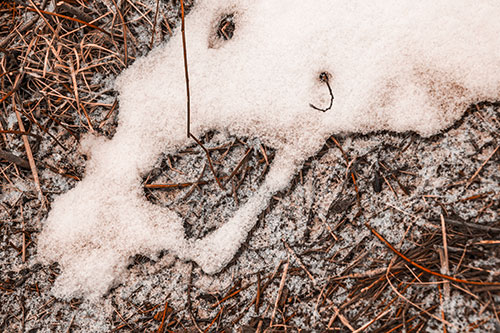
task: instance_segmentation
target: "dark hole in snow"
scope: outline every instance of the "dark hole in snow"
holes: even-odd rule
[[[325,71],[321,72],[319,76],[319,80],[322,82],[328,82],[331,77],[331,74],[329,72]]]
[[[234,16],[233,14],[228,14],[223,17],[220,22],[217,29],[217,37],[227,40],[231,39],[233,37],[235,29]]]

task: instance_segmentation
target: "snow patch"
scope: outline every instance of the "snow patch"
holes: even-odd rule
[[[76,187],[55,200],[39,239],[40,258],[47,262],[59,261],[62,271],[54,289],[56,295],[68,298],[76,296],[99,297],[121,278],[130,257],[137,253],[152,254],[165,249],[185,260],[194,260],[206,273],[218,273],[232,259],[274,193],[286,187],[304,160],[319,150],[330,134],[344,132],[369,132],[378,130],[415,131],[425,136],[435,134],[460,117],[470,103],[486,100],[498,100],[500,95],[500,8],[497,1],[436,1],[382,0],[374,2],[318,0],[313,4],[302,1],[226,1],[223,6],[216,0],[200,0],[186,20],[192,99],[192,132],[198,137],[210,129],[241,137],[257,137],[266,145],[277,151],[269,172],[262,184],[222,227],[202,239],[190,240],[185,237],[182,218],[171,211],[154,205],[145,199],[141,179],[153,166],[161,154],[172,154],[193,142],[186,138],[184,73],[180,33],[126,70],[116,81],[120,96],[119,126],[113,140],[88,138],[83,145],[90,156],[85,177]],[[220,19],[231,15],[235,26],[233,38],[226,40],[216,37]],[[328,82],[335,97],[332,108],[324,113],[314,109],[309,104],[325,109],[331,101],[328,86],[319,76],[328,72]]]

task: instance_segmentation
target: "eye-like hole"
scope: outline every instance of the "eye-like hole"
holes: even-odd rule
[[[232,14],[228,14],[223,17],[220,21],[217,31],[217,37],[222,38],[225,40],[228,40],[232,38],[235,30],[234,15]]]
[[[213,28],[208,40],[208,48],[218,49],[227,41],[233,38],[236,27],[236,23],[238,16],[237,11],[224,11],[222,15],[216,16],[216,17],[212,24]]]
[[[325,71],[324,71],[319,74],[318,78],[321,82],[325,82],[325,83],[329,81],[332,75],[329,72]]]

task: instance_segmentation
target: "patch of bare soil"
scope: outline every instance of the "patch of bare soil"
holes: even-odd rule
[[[112,81],[129,64],[168,37],[179,18],[179,2],[162,1],[32,1],[3,1],[0,13],[0,185],[0,331],[70,332],[147,331],[170,332],[228,331],[256,332],[307,331],[434,332],[494,332],[500,330],[500,117],[499,103],[474,104],[453,127],[429,139],[414,134],[374,133],[366,135],[333,135],[318,154],[307,161],[288,189],[275,195],[233,262],[218,275],[208,276],[192,263],[181,262],[165,251],[154,258],[138,254],[131,258],[126,282],[113,288],[97,305],[80,298],[65,302],[51,296],[50,289],[59,272],[58,265],[45,266],[37,263],[37,237],[54,197],[72,188],[84,176],[85,158],[77,149],[81,135],[90,132],[113,137],[119,109]],[[219,189],[207,167],[205,153],[196,145],[173,156],[163,156],[144,180],[145,196],[157,205],[169,207],[186,217],[187,236],[198,239],[214,228],[252,193],[272,162],[273,150],[260,144],[257,138],[230,138],[218,133],[208,133],[202,140],[211,153],[218,176],[226,183],[226,192]],[[199,170],[194,176],[183,171],[195,167]]]

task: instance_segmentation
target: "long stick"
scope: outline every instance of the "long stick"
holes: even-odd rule
[[[190,130],[190,99],[189,78],[188,71],[187,52],[185,32],[185,19],[184,2],[185,1],[181,0],[181,31],[182,35],[183,53],[184,62],[185,76],[186,87],[187,99],[187,137],[189,138],[191,133]]]
[[[219,179],[216,174],[209,152],[199,140],[191,133],[190,128],[190,99],[189,78],[188,69],[187,54],[187,50],[185,32],[184,4],[184,0],[181,0],[181,30],[182,34],[183,54],[184,62],[185,76],[187,100],[187,134],[186,132],[188,138],[193,138],[196,142],[205,152],[209,163],[209,167],[217,183],[222,190],[224,190],[224,187]]]

